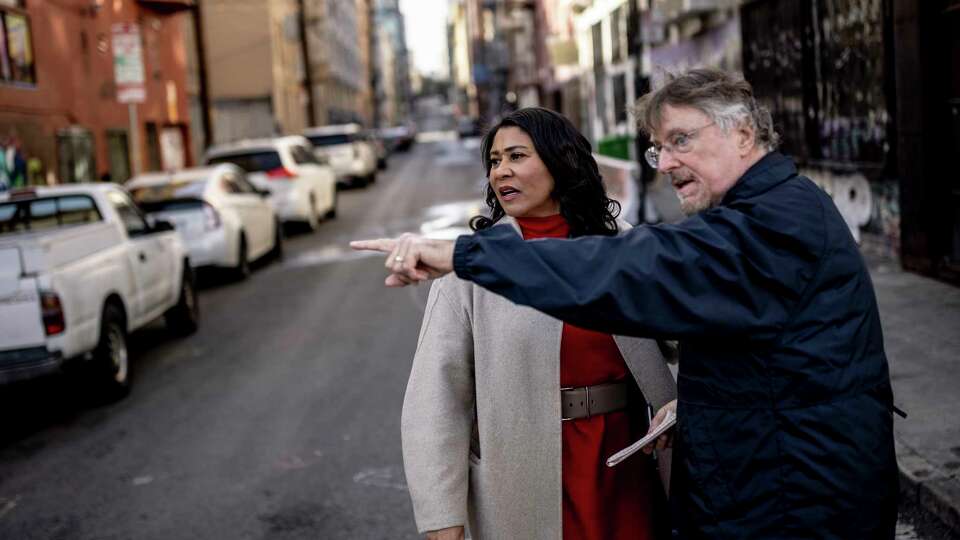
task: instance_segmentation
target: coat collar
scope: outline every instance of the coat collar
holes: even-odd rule
[[[731,189],[726,193],[721,202],[721,206],[725,206],[736,201],[753,197],[761,194],[792,177],[797,175],[797,169],[792,159],[778,152],[774,151],[767,154],[747,170]]]

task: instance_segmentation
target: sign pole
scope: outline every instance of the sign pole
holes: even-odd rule
[[[128,104],[129,128],[129,151],[133,175],[140,175],[143,171],[141,135],[136,104],[146,102],[146,82],[140,30],[138,25],[133,23],[114,23],[112,27],[112,40],[114,60],[114,73],[118,103]]]
[[[138,175],[143,172],[141,150],[139,125],[137,115],[137,107],[136,103],[129,103],[128,105],[130,128],[129,126],[130,136],[131,162],[133,175]]]

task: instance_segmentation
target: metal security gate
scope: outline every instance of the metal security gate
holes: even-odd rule
[[[783,150],[796,158],[801,164],[839,172],[862,172],[871,178],[892,177],[895,173],[895,154],[893,128],[894,80],[888,73],[891,60],[888,39],[891,21],[889,0],[756,0],[741,7],[744,73],[760,98],[772,111],[776,128],[783,137]]]

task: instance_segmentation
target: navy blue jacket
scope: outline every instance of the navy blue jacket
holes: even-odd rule
[[[678,417],[673,494],[684,538],[737,539],[831,538],[850,540],[893,538],[897,511],[897,471],[892,438],[892,396],[875,295],[869,275],[852,235],[829,197],[806,177],[799,176],[791,159],[774,152],[759,160],[729,191],[719,205],[677,224],[639,227],[620,236],[524,241],[508,228],[496,227],[457,239],[454,260],[456,274],[503,296],[576,325],[610,333],[680,340]]]

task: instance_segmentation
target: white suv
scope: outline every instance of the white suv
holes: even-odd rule
[[[281,220],[306,223],[310,230],[315,230],[322,217],[332,218],[336,216],[337,203],[336,188],[336,178],[331,167],[323,164],[315,157],[311,143],[302,136],[287,136],[268,139],[246,140],[228,144],[215,146],[208,150],[205,157],[205,164],[232,163],[246,171],[248,180],[258,188],[270,192],[270,201]]]
[[[375,181],[377,172],[377,153],[372,143],[366,139],[362,127],[358,124],[343,124],[309,128],[303,133],[314,146],[316,155],[319,159],[328,161],[335,171],[338,184],[345,186],[364,186]]]

